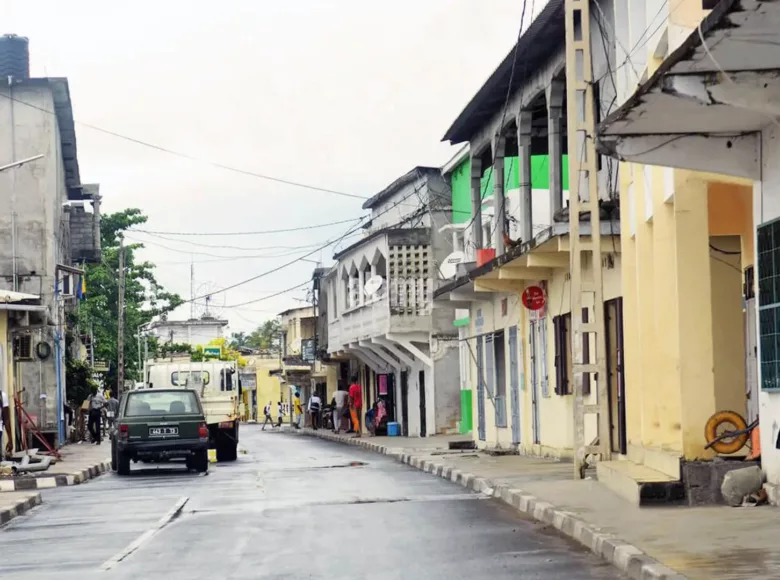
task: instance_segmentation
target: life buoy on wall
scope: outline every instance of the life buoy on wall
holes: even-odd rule
[[[35,348],[37,357],[41,360],[46,360],[51,354],[51,347],[48,343],[44,342],[38,342]]]

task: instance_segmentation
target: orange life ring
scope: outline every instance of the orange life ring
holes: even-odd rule
[[[747,429],[747,424],[744,418],[738,413],[731,411],[719,411],[710,417],[705,426],[705,438],[708,443],[717,438],[719,434],[718,429],[721,425],[727,424],[730,425],[729,431],[739,431]],[[711,446],[714,451],[720,454],[732,454],[737,452],[745,446],[749,436],[746,432],[735,437],[718,441]]]

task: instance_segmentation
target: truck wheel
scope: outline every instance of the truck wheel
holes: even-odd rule
[[[200,451],[194,456],[192,461],[194,469],[199,473],[207,473],[209,465],[208,456],[208,450],[205,449]]]
[[[237,442],[227,437],[223,437],[218,440],[216,450],[218,462],[224,462],[235,461],[237,458]]]
[[[111,463],[111,467],[112,471],[116,472],[118,470],[117,455],[116,444],[112,445]]]
[[[130,457],[122,453],[117,451],[117,471],[118,475],[125,476],[130,474]]]

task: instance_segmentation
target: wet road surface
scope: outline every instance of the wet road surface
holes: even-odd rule
[[[177,463],[159,466],[134,465],[132,476],[122,478],[110,473],[81,486],[45,491],[44,504],[0,529],[0,578],[19,580],[55,579],[60,580],[162,578],[167,580],[330,579],[541,579],[622,579],[616,570],[546,526],[523,519],[506,505],[368,451],[296,435],[264,432],[251,425],[241,427],[242,447],[247,451],[233,464],[212,465],[208,476],[187,473]]]

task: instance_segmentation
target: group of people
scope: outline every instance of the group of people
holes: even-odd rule
[[[102,428],[101,423],[105,414],[105,425],[108,429],[112,426],[119,408],[119,402],[113,395],[110,389],[106,389],[103,393],[99,391],[90,396],[85,403],[88,409],[88,430],[92,443],[100,446],[102,437]]]
[[[316,430],[321,427],[325,418],[332,418],[332,431],[337,434],[341,432],[343,421],[346,420],[348,426],[347,433],[354,433],[354,437],[360,437],[362,433],[363,405],[363,390],[356,377],[352,377],[351,383],[347,391],[338,389],[334,394],[329,409],[324,408],[321,397],[315,391],[307,402],[306,409],[310,417],[312,427]],[[370,434],[374,435],[387,416],[385,403],[380,399],[374,403],[365,415],[365,425]],[[281,401],[276,404],[276,423],[273,417],[273,404],[270,400],[264,409],[263,431],[269,424],[273,427],[281,427],[284,415],[284,406]],[[293,427],[298,428],[302,427],[304,413],[299,391],[296,390],[293,402],[294,416]],[[331,414],[323,416],[323,411]]]

